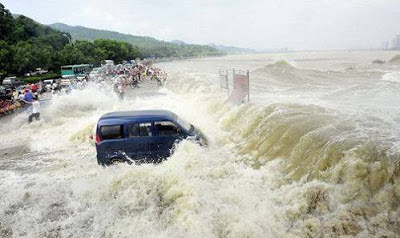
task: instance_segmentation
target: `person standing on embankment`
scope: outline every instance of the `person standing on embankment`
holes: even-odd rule
[[[28,118],[28,122],[31,123],[34,117],[37,120],[41,119],[40,118],[40,103],[35,97],[31,102],[27,101],[24,102],[30,104],[31,104],[31,113]]]

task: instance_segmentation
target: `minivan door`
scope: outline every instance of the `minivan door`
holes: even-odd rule
[[[182,129],[174,123],[170,121],[157,121],[154,123],[157,134],[157,139],[156,148],[158,156],[165,158],[170,156],[171,155],[171,151],[175,143],[185,138],[185,134],[184,134]]]
[[[100,127],[99,129],[101,140],[101,142],[97,145],[98,151],[102,158],[124,158],[125,151],[124,140],[123,125],[118,124],[120,125],[105,125]]]
[[[152,122],[146,122],[144,123],[134,123],[128,125],[128,131],[127,135],[128,135],[125,145],[126,145],[126,152],[129,157],[133,160],[140,160],[145,159],[150,162],[152,158],[152,150],[154,143],[154,138],[152,128]]]

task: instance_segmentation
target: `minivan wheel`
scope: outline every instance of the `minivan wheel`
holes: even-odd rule
[[[114,158],[110,160],[109,165],[114,165],[123,163],[127,163],[129,162],[121,158]]]

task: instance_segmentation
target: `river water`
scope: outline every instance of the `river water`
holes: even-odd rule
[[[68,95],[56,95],[42,111],[42,120],[28,125],[25,113],[0,119],[0,236],[5,237],[333,237],[344,235],[362,237],[374,236],[389,237],[400,236],[400,88],[400,60],[395,58],[400,52],[323,52],[241,55],[168,62],[158,64],[169,73],[164,89],[149,85],[128,93],[126,100],[121,101],[109,90],[100,90],[93,85],[82,91],[75,91]],[[167,109],[173,111],[202,130],[211,144],[205,148],[189,141],[181,142],[172,156],[161,164],[135,165],[97,166],[94,144],[88,137],[100,116],[110,110]],[[218,70],[220,69],[250,69],[251,103],[237,106],[225,102],[227,94],[219,88]],[[380,64],[371,63],[377,58],[391,62]]]

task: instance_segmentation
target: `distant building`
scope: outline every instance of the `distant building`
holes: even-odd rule
[[[394,48],[395,49],[396,49],[400,50],[400,34],[398,34],[394,40],[394,46],[393,44]]]
[[[388,41],[384,41],[386,42],[382,42],[382,46],[380,47],[384,50],[386,50],[390,49],[390,42]]]
[[[396,50],[400,50],[400,34],[396,34],[398,35],[393,39],[389,48],[392,49]]]

